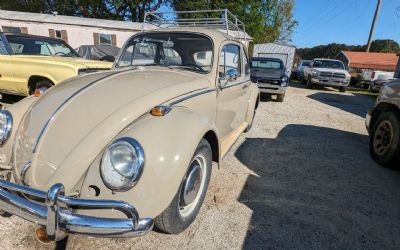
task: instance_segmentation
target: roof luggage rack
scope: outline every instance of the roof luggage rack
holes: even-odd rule
[[[146,11],[142,28],[143,32],[146,24],[150,24],[160,28],[177,27],[196,27],[216,29],[224,33],[228,36],[244,41],[251,40],[251,37],[246,34],[245,24],[241,21],[227,9],[220,9],[216,10],[209,10],[187,11],[150,12]]]

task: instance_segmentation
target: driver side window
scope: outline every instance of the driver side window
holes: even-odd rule
[[[220,77],[224,77],[230,69],[231,70],[236,70],[239,79],[242,74],[241,65],[240,50],[240,46],[233,44],[228,44],[223,47],[220,54],[219,67],[219,75]]]

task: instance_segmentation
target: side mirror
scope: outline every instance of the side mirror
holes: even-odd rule
[[[219,79],[220,87],[224,87],[228,82],[231,82],[236,80],[238,76],[239,75],[237,70],[235,69],[230,69],[226,71],[225,75],[221,76]]]

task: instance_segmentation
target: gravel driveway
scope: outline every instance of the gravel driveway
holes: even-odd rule
[[[214,169],[211,185],[206,201],[197,220],[190,228],[180,235],[168,235],[153,231],[144,237],[129,239],[100,239],[70,236],[64,245],[42,245],[35,240],[34,232],[35,226],[16,218],[0,218],[1,249],[28,249],[64,247],[71,249],[117,249],[267,249],[400,249],[400,172],[383,168],[372,161],[368,152],[368,139],[364,123],[364,118],[367,108],[373,104],[372,97],[327,90],[308,90],[296,84],[289,88],[284,103],[264,100],[260,105],[251,131],[241,137],[225,158],[220,170]]]

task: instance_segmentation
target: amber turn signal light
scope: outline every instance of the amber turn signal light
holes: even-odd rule
[[[155,106],[157,107],[152,108],[150,112],[151,115],[156,116],[164,116],[164,115],[168,114],[171,109],[171,107],[169,106]]]

